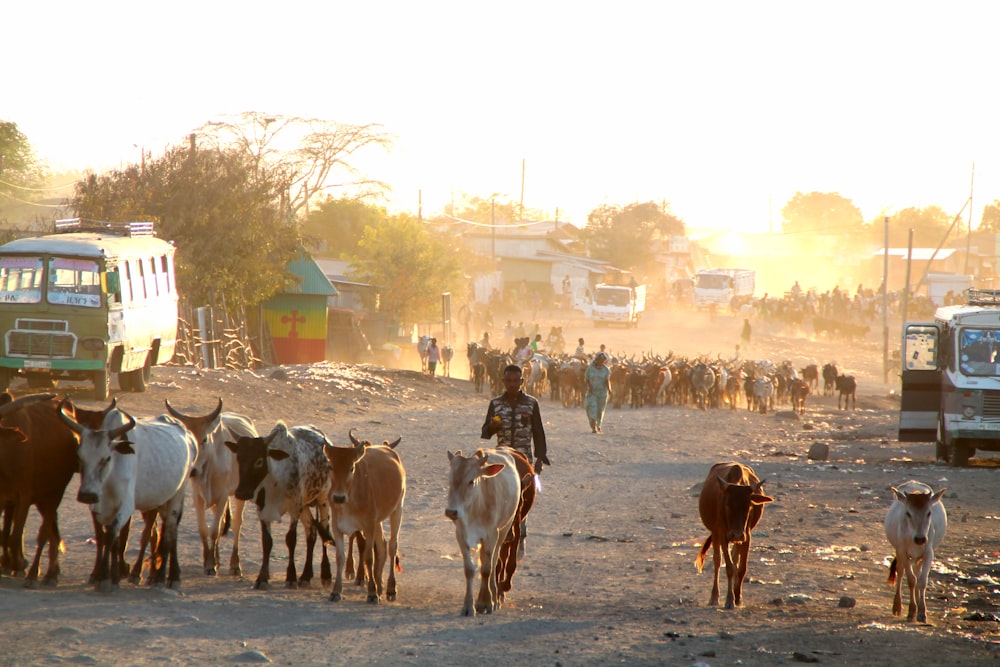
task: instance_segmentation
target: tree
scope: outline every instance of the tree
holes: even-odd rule
[[[910,229],[914,230],[913,242],[915,247],[936,247],[946,241],[946,237],[952,225],[954,218],[938,206],[929,206],[922,209],[913,207],[902,210],[889,217],[889,247],[907,247]],[[880,246],[884,241],[884,222],[880,220],[872,224],[874,239]],[[960,228],[951,228],[948,238],[953,241],[959,238]]]
[[[985,206],[982,215],[979,231],[985,232],[1000,233],[1000,200],[995,199],[992,203]]]
[[[793,197],[781,210],[783,220],[782,229],[785,234],[822,234],[845,235],[855,234],[862,231],[864,221],[860,209],[850,200],[837,193],[827,193],[813,192],[806,194],[797,192]]]
[[[5,199],[23,200],[30,196],[30,189],[40,187],[44,182],[45,170],[42,164],[37,160],[30,142],[14,122],[0,120],[0,194],[6,195]]]
[[[423,225],[409,215],[399,215],[387,219],[377,226],[366,227],[356,252],[351,261],[352,268],[351,275],[357,280],[381,287],[381,311],[394,315],[402,324],[437,319],[440,315],[441,292],[451,291],[458,285],[461,278],[460,266],[454,249],[434,238]]]
[[[387,188],[385,184],[365,176],[351,163],[360,151],[371,146],[390,147],[394,139],[377,124],[355,125],[314,118],[288,117],[257,112],[245,112],[237,116],[207,123],[196,131],[212,146],[235,150],[248,156],[256,171],[280,174],[279,178],[287,182],[286,203],[289,212],[294,215],[304,208],[315,195],[332,188],[347,189],[359,198],[383,194]]]
[[[484,224],[496,224],[500,225],[526,221],[545,220],[548,214],[538,209],[526,209],[522,211],[519,203],[512,200],[506,195],[494,195],[488,198],[484,198],[462,194],[457,204],[451,204],[444,206],[446,214],[462,220]]]
[[[214,295],[223,296],[232,306],[252,306],[292,284],[293,278],[286,268],[299,252],[300,240],[295,226],[284,221],[279,207],[285,183],[257,170],[254,161],[245,154],[234,151],[197,150],[170,148],[162,158],[145,162],[144,168],[134,165],[99,176],[92,174],[78,183],[72,207],[80,217],[109,221],[152,220],[158,223],[158,235],[175,242],[178,289],[194,303],[205,303]]]
[[[645,267],[654,260],[658,242],[672,235],[684,235],[685,226],[682,220],[671,213],[668,204],[660,205],[652,202],[628,204],[625,208],[603,205],[593,210],[588,216],[587,225],[582,233],[587,245],[590,256],[604,260],[621,269],[635,270]]]
[[[312,209],[302,225],[302,235],[310,246],[316,248],[317,254],[333,257],[347,258],[355,254],[358,245],[367,227],[376,226],[388,217],[386,210],[357,199],[343,197],[336,200],[329,196]]]

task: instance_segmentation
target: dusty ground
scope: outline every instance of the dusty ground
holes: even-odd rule
[[[0,621],[4,638],[0,664],[282,664],[547,665],[766,665],[807,662],[837,665],[907,665],[916,658],[924,665],[993,664],[997,655],[1000,555],[995,460],[977,460],[971,469],[954,469],[933,464],[933,445],[904,446],[896,441],[896,384],[882,384],[880,335],[856,346],[816,340],[757,324],[749,356],[802,364],[835,360],[860,380],[857,412],[838,412],[835,399],[811,397],[805,417],[672,407],[609,411],[603,436],[590,435],[583,412],[541,401],[554,465],[543,472],[544,487],[529,520],[528,549],[507,604],[497,613],[472,619],[458,617],[465,585],[453,528],[444,517],[446,449],[475,449],[487,396],[473,393],[464,365],[456,362],[451,379],[432,379],[412,371],[333,365],[261,373],[203,372],[178,367],[157,369],[148,394],[119,394],[120,405],[143,417],[161,413],[165,397],[182,410],[207,413],[220,395],[228,409],[251,415],[265,433],[277,419],[320,426],[340,445],[351,427],[373,440],[403,435],[400,450],[409,478],[401,541],[403,561],[398,602],[371,606],[360,589],[333,604],[321,589],[252,591],[261,560],[256,510],[248,508],[243,547],[244,578],[203,576],[193,512],[187,511],[181,526],[182,588],[177,592],[126,585],[111,595],[96,594],[85,582],[94,557],[89,518],[69,486],[60,516],[66,547],[60,584],[55,589],[25,590],[18,578],[0,578]],[[694,557],[706,534],[697,514],[697,491],[712,463],[731,458],[752,464],[774,498],[756,532],[743,610],[709,608],[710,574],[696,574]],[[890,551],[882,530],[891,485],[912,478],[948,488],[945,501],[951,521],[928,591],[928,626],[904,622],[890,615],[891,593],[885,582]],[[736,319],[661,315],[648,318],[637,331],[595,329],[579,321],[567,323],[567,338],[624,352],[731,353],[740,327]],[[814,441],[831,445],[830,461],[810,462],[804,455]],[[276,574],[287,564],[279,536],[272,557]],[[29,550],[37,522],[29,525]],[[224,560],[232,541],[224,539]]]

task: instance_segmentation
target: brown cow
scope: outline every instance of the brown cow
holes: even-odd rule
[[[730,609],[742,605],[742,585],[747,571],[748,555],[751,544],[751,532],[763,515],[764,504],[774,500],[761,492],[763,483],[750,467],[734,462],[716,463],[711,469],[702,488],[699,501],[699,510],[703,523],[711,533],[702,546],[695,562],[697,569],[701,572],[709,548],[713,547],[714,579],[709,605],[717,605],[719,600],[720,550],[724,556],[728,583],[728,589],[725,608]]]
[[[397,557],[399,532],[406,487],[406,474],[397,454],[390,446],[366,446],[349,432],[353,447],[324,446],[324,450],[332,468],[330,492],[331,522],[336,551],[337,572],[330,600],[339,601],[342,596],[345,562],[345,537],[360,531],[365,539],[365,553],[361,559],[362,567],[370,570],[367,601],[378,604],[382,590],[382,572],[387,560],[391,564],[385,593],[387,600],[395,601],[397,593],[394,565]],[[388,554],[382,525],[387,518],[390,524]]]
[[[521,492],[515,518],[510,531],[507,535],[500,547],[496,571],[497,590],[501,602],[505,600],[505,595],[512,587],[511,581],[516,569],[519,558],[523,556],[523,552],[519,554],[522,549],[524,522],[533,505],[537,493],[534,468],[526,456],[515,449],[504,447],[499,449],[510,454],[514,459],[521,482]]]
[[[63,425],[58,415],[58,403],[53,394],[37,394],[13,400],[10,394],[4,393],[0,397],[0,508],[4,515],[0,549],[0,565],[9,572],[22,573],[27,568],[26,587],[37,587],[42,550],[48,545],[49,566],[42,582],[47,585],[57,585],[59,570],[59,550],[62,545],[58,527],[57,510],[69,481],[78,468],[76,457],[77,439],[71,430]],[[35,506],[41,516],[36,553],[29,569],[24,554],[23,533],[30,505]]]

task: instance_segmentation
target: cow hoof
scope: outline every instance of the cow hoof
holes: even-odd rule
[[[242,572],[241,567],[238,566],[230,568],[230,575],[236,577],[240,577],[242,576]]]
[[[396,593],[394,592],[390,592],[392,593],[387,593],[386,596],[387,601],[396,601]]]
[[[37,579],[27,579],[24,584],[24,588],[29,589],[33,589],[37,590],[39,587],[39,583]]]
[[[341,601],[342,597],[340,593],[338,592],[333,592],[335,593],[331,593],[329,600],[333,602],[337,602]]]
[[[298,587],[298,583],[294,580],[286,580],[285,585],[286,588],[290,589],[294,589]]]
[[[257,590],[267,590],[269,587],[269,581],[264,581],[258,580],[254,582],[253,588]]]
[[[378,604],[380,603],[380,599],[378,595],[371,594],[367,596],[367,602],[368,602],[372,604]]]
[[[213,567],[206,567],[205,569],[205,573],[207,576],[211,576],[213,577],[217,575],[217,570]]]
[[[476,612],[472,609],[468,608],[463,608],[461,615],[465,617],[474,617]]]
[[[98,581],[95,586],[95,590],[100,593],[110,593],[112,590],[112,586],[110,580]]]
[[[58,587],[58,578],[53,577],[51,578],[47,578],[42,581],[42,585],[45,587]]]

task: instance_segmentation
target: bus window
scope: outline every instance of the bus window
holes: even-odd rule
[[[19,257],[13,256],[0,258],[0,302],[9,303],[41,303],[43,271],[43,260],[39,257]]]
[[[167,296],[170,292],[167,257],[165,255],[152,259],[155,269],[158,292],[160,296]]]
[[[1000,364],[1000,338],[998,338],[999,331],[987,329],[962,328],[959,343],[959,359],[962,372],[966,375],[996,375],[997,364]]]
[[[938,366],[938,330],[935,326],[909,325],[906,328],[904,356],[905,370],[935,370]]]
[[[142,302],[146,300],[145,285],[145,280],[142,262],[141,260],[129,260],[128,264],[131,272],[132,292],[133,301],[138,302]]]
[[[49,261],[47,299],[50,304],[80,306],[98,309],[101,305],[100,275],[97,262],[93,260],[53,257]]]
[[[147,296],[151,299],[156,298],[158,292],[154,264],[155,266],[155,260],[151,258],[138,259],[143,271],[145,280],[145,289]]]

